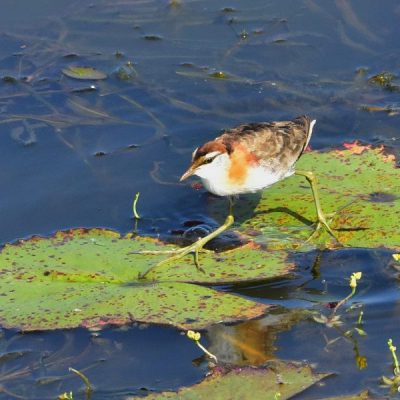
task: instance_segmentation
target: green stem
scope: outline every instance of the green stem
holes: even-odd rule
[[[206,349],[199,341],[196,341],[197,346],[209,357],[215,361],[217,364],[218,362],[217,357]]]
[[[138,192],[137,194],[136,192],[135,198],[133,202],[133,212],[135,219],[140,219],[140,217],[137,211],[137,204],[140,194],[140,192]]]
[[[353,297],[356,291],[356,287],[354,287],[353,289],[352,287],[352,292],[346,297],[340,301],[339,301],[335,307],[332,312],[332,316],[334,316],[336,313],[337,309],[347,302],[351,297]]]
[[[396,348],[393,344],[391,337],[388,341],[388,345],[392,355],[394,367],[394,373],[397,377],[398,376],[400,375],[400,368],[396,352]]]
[[[362,325],[363,313],[363,311],[360,311],[357,323],[358,326]]]

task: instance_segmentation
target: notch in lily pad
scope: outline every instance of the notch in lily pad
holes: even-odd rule
[[[69,66],[66,68],[62,69],[63,74],[70,78],[74,79],[85,80],[103,80],[107,78],[107,74],[93,67],[87,66]]]

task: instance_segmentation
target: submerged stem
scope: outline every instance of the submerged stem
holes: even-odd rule
[[[84,382],[86,387],[86,393],[88,399],[93,391],[92,386],[89,380],[83,373],[78,370],[75,369],[71,367],[70,366],[69,371],[74,373],[80,377]]]

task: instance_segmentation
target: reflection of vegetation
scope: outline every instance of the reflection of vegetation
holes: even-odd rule
[[[388,339],[388,344],[389,350],[391,354],[393,362],[393,372],[394,376],[393,378],[389,378],[385,376],[382,376],[382,383],[385,385],[390,386],[392,390],[394,393],[399,392],[400,386],[400,368],[398,359],[396,351],[397,350],[396,346],[393,345],[392,339]]]
[[[81,349],[82,343],[75,334],[70,331],[61,332],[55,336],[50,336],[49,346],[43,347],[43,338],[38,335],[28,338],[23,334],[17,334],[5,339],[0,330],[0,397],[10,399],[55,398],[54,391],[61,390],[60,388],[71,387],[72,383],[66,382],[71,379],[71,374],[65,374],[69,365],[80,363],[84,357],[86,366],[78,371],[82,376],[89,371],[99,367],[103,360],[89,361],[91,357],[77,349]],[[103,357],[107,357],[110,351],[115,350],[115,346],[110,342],[103,341],[102,346],[98,343],[96,347]],[[56,397],[60,400],[70,400],[74,397],[71,390]],[[89,399],[90,395],[85,382],[85,398]],[[86,348],[93,350],[93,341]],[[11,350],[17,347],[25,350]],[[63,339],[59,343],[55,338]],[[48,396],[49,392],[53,395]]]
[[[301,310],[289,310],[279,308],[271,311],[266,315],[259,319],[242,322],[233,326],[225,325],[215,325],[208,328],[206,333],[209,344],[209,349],[217,356],[220,363],[238,366],[261,366],[276,358],[275,353],[277,349],[277,340],[280,334],[289,330],[308,316],[308,312]]]
[[[363,337],[367,335],[360,324],[347,330],[343,329],[344,321],[337,316],[331,319],[327,318],[325,321],[326,316],[320,317],[322,316],[317,317],[313,316],[314,320],[320,323],[324,323],[328,327],[334,328],[340,335],[332,339],[329,339],[324,335],[326,343],[326,349],[327,349],[339,340],[344,339],[351,342],[353,346],[355,364],[359,370],[365,369],[367,366],[367,357],[360,353],[358,341],[357,336]]]
[[[363,312],[360,311],[356,326],[346,330],[342,329],[344,322],[340,315],[337,315],[337,310],[355,295],[357,286],[357,281],[361,279],[361,272],[352,273],[352,274],[349,280],[349,285],[351,289],[351,293],[335,305],[329,317],[322,314],[318,315],[313,315],[313,319],[317,322],[336,329],[342,336],[327,341],[327,346],[328,346],[334,343],[341,337],[351,341],[353,345],[353,350],[355,354],[355,362],[359,370],[363,369],[367,367],[367,358],[361,355],[359,351],[358,341],[354,336],[354,332],[361,336],[366,336],[366,334],[362,327]]]

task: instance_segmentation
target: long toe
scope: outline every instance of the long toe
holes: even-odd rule
[[[222,232],[228,229],[228,227],[232,225],[234,221],[233,215],[228,215],[223,225],[208,235],[200,239],[196,242],[186,247],[180,249],[173,253],[174,255],[162,261],[148,269],[145,273],[139,275],[139,279],[143,279],[147,276],[149,272],[153,271],[166,264],[176,261],[190,253],[194,253],[194,261],[197,269],[203,272],[205,271],[200,267],[199,258],[199,254],[207,243],[217,236]]]
[[[145,272],[139,275],[139,279],[144,279],[150,272],[155,270],[167,264],[177,261],[182,258],[191,253],[194,253],[194,259],[196,267],[200,271],[204,272],[200,265],[199,260],[199,254],[202,250],[204,245],[199,239],[199,241],[175,251],[172,256],[166,259],[161,261],[155,265],[151,267]]]
[[[319,218],[318,223],[321,229],[323,226],[327,232],[328,233],[334,238],[337,244],[342,246],[342,244],[334,233],[333,231],[326,220],[325,217],[321,217],[323,218]]]

